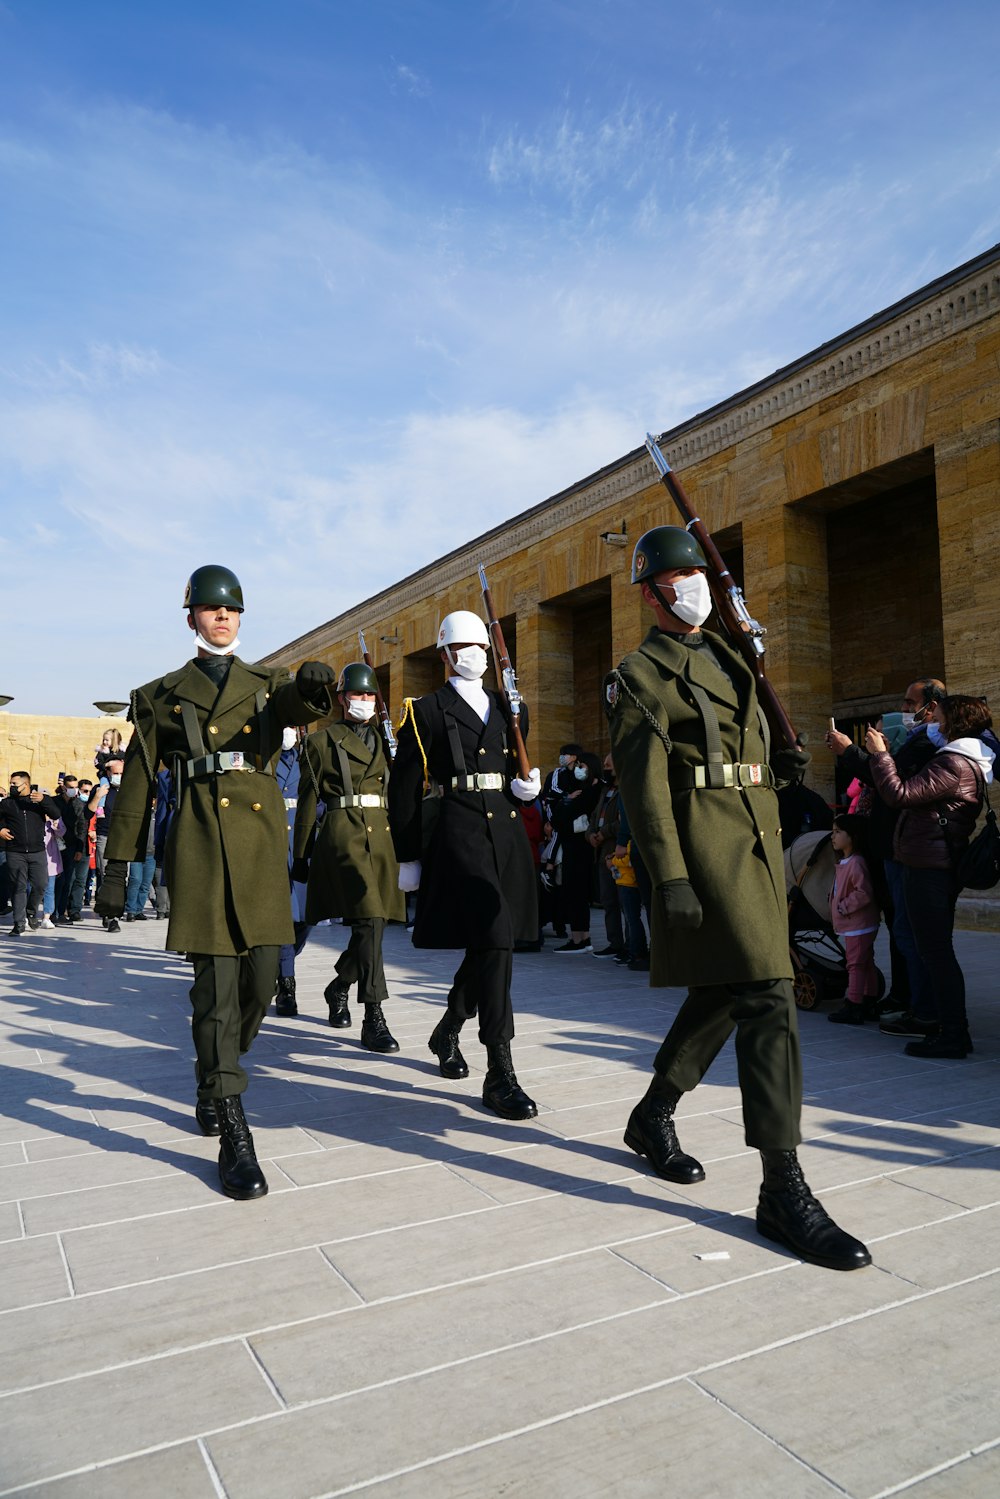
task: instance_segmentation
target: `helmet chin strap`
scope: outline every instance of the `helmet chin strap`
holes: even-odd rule
[[[679,619],[679,616],[675,615],[673,611],[672,606],[668,603],[659,586],[654,580],[648,579],[648,586],[663,609],[668,613],[672,615],[675,619]]]

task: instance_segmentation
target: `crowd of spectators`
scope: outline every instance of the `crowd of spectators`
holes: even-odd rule
[[[103,855],[124,763],[121,732],[114,728],[105,733],[93,756],[94,775],[60,771],[54,791],[32,782],[28,771],[16,770],[10,774],[8,795],[0,799],[0,913],[13,916],[8,936],[16,938],[30,932],[81,923],[85,907],[91,906],[103,872]],[[124,918],[127,923],[166,915],[169,909],[162,873],[162,849],[169,804],[169,784],[165,775],[158,786],[158,815],[151,823],[150,844],[145,862],[130,866],[129,897]],[[106,931],[119,932],[120,922],[112,918],[103,922]],[[153,822],[157,829],[159,860],[154,849]]]

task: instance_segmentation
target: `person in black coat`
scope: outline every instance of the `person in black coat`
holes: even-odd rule
[[[590,820],[601,794],[600,763],[596,755],[581,751],[568,776],[563,772],[563,790],[552,799],[550,819],[562,846],[562,910],[569,929],[569,940],[555,950],[563,954],[591,952],[590,917],[594,863],[594,850],[587,837]]]
[[[448,997],[446,1012],[428,1041],[444,1077],[459,1078],[469,1074],[457,1042],[462,1025],[478,1013],[480,1039],[487,1049],[488,1066],[483,1089],[483,1104],[506,1119],[525,1119],[537,1115],[537,1105],[520,1089],[509,1053],[514,1031],[511,989],[513,943],[537,941],[537,913],[533,859],[516,801],[534,801],[541,789],[537,769],[526,781],[517,778],[509,711],[504,695],[483,688],[490,639],[481,618],[469,611],[455,611],[443,619],[436,641],[449,678],[438,692],[406,702],[388,794],[389,821],[400,870],[400,889],[418,891],[413,939],[417,948],[457,948],[466,950]],[[527,733],[527,712],[521,707],[521,734]]]
[[[32,787],[28,772],[18,771],[11,774],[10,795],[0,801],[0,835],[7,857],[7,865],[12,884],[13,924],[9,936],[20,937],[28,925],[33,931],[40,925],[38,910],[42,904],[48,879],[44,842],[47,818],[61,819],[62,808],[52,797]]]

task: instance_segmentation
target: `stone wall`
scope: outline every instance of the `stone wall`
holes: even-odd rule
[[[6,791],[10,771],[26,770],[40,787],[54,792],[59,771],[93,777],[95,752],[106,729],[117,728],[127,744],[132,728],[123,719],[108,717],[81,718],[38,715],[24,715],[0,711],[0,782]]]
[[[984,693],[1000,704],[995,598],[1000,557],[1000,257],[999,247],[659,440],[709,530],[733,538],[751,610],[767,628],[767,670],[796,725],[814,750],[813,783],[830,792],[833,766],[821,740],[832,709],[846,716],[896,706],[900,689],[913,672],[934,671],[955,691]],[[646,528],[678,519],[645,449],[639,449],[286,646],[267,659],[293,666],[313,655],[338,666],[357,655],[356,630],[364,627],[375,661],[389,663],[390,707],[397,715],[403,696],[425,691],[442,680],[431,651],[440,615],[452,608],[481,609],[475,564],[486,564],[497,610],[516,619],[518,680],[533,713],[531,760],[547,769],[566,738],[603,746],[596,688],[604,668],[639,642],[651,622],[629,577],[632,546]],[[601,538],[626,527],[624,548]],[[594,607],[598,595],[611,601],[602,614]]]

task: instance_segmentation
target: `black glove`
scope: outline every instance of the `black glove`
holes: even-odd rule
[[[309,861],[304,858],[297,858],[293,860],[291,867],[291,878],[294,882],[301,883],[307,883],[309,872]]]
[[[332,668],[325,663],[317,661],[304,661],[298,669],[295,680],[296,686],[303,699],[312,706],[319,705],[324,712],[328,701],[332,703],[332,689],[336,681],[336,675]]]
[[[123,914],[126,901],[126,888],[128,873],[128,862],[118,860],[106,862],[104,875],[94,902],[94,911],[102,917],[117,918]]]
[[[773,752],[770,761],[771,769],[777,781],[788,783],[800,780],[811,761],[810,753],[802,748],[784,747]]]
[[[660,884],[657,889],[665,915],[667,928],[672,931],[695,930],[701,926],[703,917],[702,907],[690,882],[683,879],[677,879]]]

